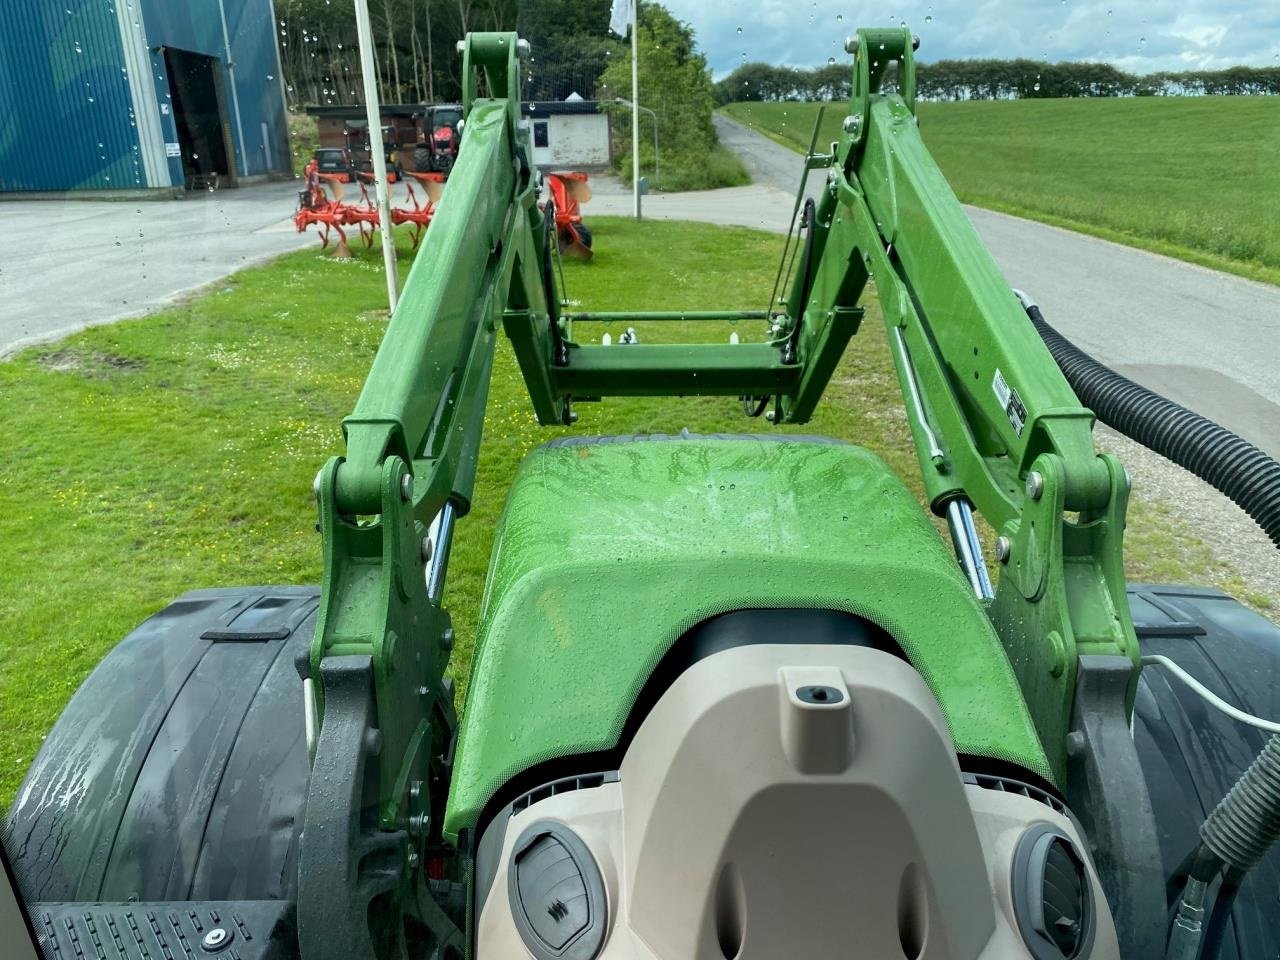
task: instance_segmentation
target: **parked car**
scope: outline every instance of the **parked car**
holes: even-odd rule
[[[354,171],[351,159],[346,150],[335,148],[322,148],[316,150],[313,155],[317,165],[317,171],[321,174],[337,176],[341,183],[354,182]]]

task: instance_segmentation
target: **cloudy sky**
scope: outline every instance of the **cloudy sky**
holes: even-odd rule
[[[672,13],[693,25],[717,77],[746,60],[811,67],[841,53],[841,40],[857,26],[906,22],[922,39],[921,60],[972,57],[1026,57],[1053,61],[1079,59],[1107,61],[1137,74],[1166,69],[1213,69],[1234,64],[1280,66],[1280,0],[973,0],[967,3],[920,0],[662,0]]]

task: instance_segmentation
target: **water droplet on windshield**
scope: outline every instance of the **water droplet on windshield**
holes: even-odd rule
[[[743,33],[743,29],[741,25],[736,28],[736,32],[739,36]]]
[[[1041,88],[1041,84],[1039,82],[1035,82],[1033,86],[1033,90],[1038,92]]]
[[[843,20],[843,15],[841,14],[837,14],[836,17],[836,21],[838,22],[842,22]]]
[[[836,65],[836,61],[835,57],[829,57],[826,63],[830,66]]]
[[[82,54],[83,50],[80,42],[78,40],[74,42],[74,49],[77,54]]]
[[[932,24],[933,18],[931,14],[925,16],[925,24]]]

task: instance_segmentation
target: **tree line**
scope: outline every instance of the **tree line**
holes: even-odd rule
[[[1086,97],[1228,95],[1280,95],[1280,67],[1232,67],[1216,71],[1168,71],[1142,75],[1130,74],[1106,63],[1078,62],[1051,63],[1026,59],[969,59],[916,63],[917,97],[926,100],[949,101],[963,100]],[[847,62],[829,62],[825,65],[809,69],[745,63],[716,84],[717,103],[748,101],[798,101],[847,99],[851,93],[851,65]],[[893,82],[893,64],[887,82]]]
[[[369,0],[379,98],[383,103],[452,102],[461,98],[461,57],[456,53],[456,42],[469,31],[508,30],[515,28],[518,0]],[[364,102],[353,4],[328,0],[276,0],[277,36],[290,106],[299,108],[307,104],[351,104]]]

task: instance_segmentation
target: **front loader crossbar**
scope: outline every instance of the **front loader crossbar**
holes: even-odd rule
[[[555,391],[562,396],[690,396],[694,395],[759,396],[794,393],[804,368],[783,362],[780,348],[768,343],[746,344],[641,344],[606,346],[580,346],[570,351],[568,365],[549,370]]]
[[[562,320],[581,323],[591,322],[631,324],[648,322],[725,321],[735,322],[741,320],[770,320],[770,315],[764,311],[711,310],[713,311],[638,311],[571,313],[562,314]]]

